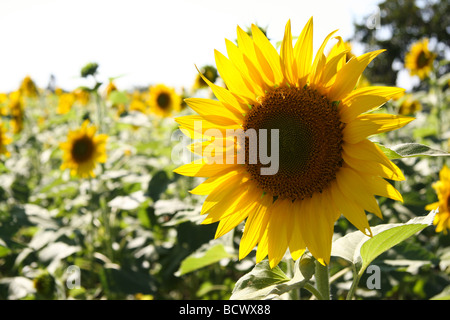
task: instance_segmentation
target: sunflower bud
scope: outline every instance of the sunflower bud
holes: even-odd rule
[[[97,63],[87,63],[81,70],[81,76],[84,78],[88,77],[90,75],[95,75],[99,66]]]
[[[46,299],[50,299],[53,298],[55,292],[56,286],[55,279],[47,272],[43,272],[33,280],[33,284],[36,290],[39,295]]]
[[[314,275],[315,271],[315,266],[314,257],[313,257],[309,254],[305,253],[300,259],[300,270],[305,279],[309,279]]]

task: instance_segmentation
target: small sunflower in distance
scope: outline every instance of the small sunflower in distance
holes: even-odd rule
[[[7,129],[3,127],[3,125],[0,121],[0,155],[4,154],[7,158],[10,154],[9,152],[6,148],[7,145],[11,143],[12,140],[6,135]]]
[[[96,135],[97,128],[94,126],[89,126],[89,121],[85,120],[80,129],[71,131],[69,131],[66,142],[60,143],[60,147],[63,151],[63,162],[60,168],[61,170],[70,169],[72,176],[77,176],[82,178],[95,177],[94,170],[98,162],[99,163],[105,163],[107,159],[106,148],[106,143],[108,136],[105,134],[100,134]]]
[[[216,80],[218,76],[217,69],[213,66],[209,65],[205,65],[207,66],[202,67],[200,71],[197,75],[194,82],[193,88],[194,92],[195,90],[199,90],[203,88],[209,88],[208,84],[203,80],[203,77],[206,77],[210,82],[215,83]]]
[[[149,96],[148,103],[151,112],[162,117],[166,117],[171,116],[172,112],[177,112],[181,110],[181,97],[176,93],[174,89],[167,86],[163,84],[158,84],[150,87],[149,92]]]
[[[428,77],[431,71],[433,66],[433,62],[436,57],[434,53],[430,52],[428,48],[428,42],[430,41],[426,38],[417,42],[412,45],[410,51],[406,54],[405,59],[405,66],[410,72],[411,76],[417,75],[422,80]]]
[[[406,116],[368,112],[379,107],[405,89],[377,86],[355,88],[364,69],[382,50],[367,53],[353,58],[346,62],[347,51],[343,40],[339,37],[326,56],[324,49],[336,31],[329,33],[313,58],[313,21],[311,17],[293,47],[290,20],[286,26],[279,53],[259,28],[253,25],[251,37],[238,26],[237,31],[237,45],[226,39],[227,57],[215,50],[216,66],[227,88],[215,85],[204,78],[218,100],[190,98],[185,101],[199,115],[176,117],[181,131],[193,139],[207,139],[200,145],[205,150],[214,145],[215,160],[223,156],[222,164],[205,156],[174,170],[181,175],[209,178],[190,192],[199,195],[207,195],[200,214],[208,214],[202,224],[219,222],[215,237],[221,237],[246,219],[239,250],[239,259],[245,258],[257,245],[256,258],[257,263],[267,256],[271,267],[277,266],[288,249],[295,261],[307,250],[322,264],[329,264],[335,222],[341,214],[366,235],[372,236],[365,210],[382,217],[375,195],[402,201],[402,196],[386,179],[399,181],[405,179],[401,171],[368,137],[372,135],[398,129],[414,119]],[[249,156],[250,134],[243,143],[227,137],[227,130],[255,131],[259,142],[274,129],[278,130],[278,171],[274,174],[262,174],[270,165],[260,157],[252,161]],[[239,150],[245,150],[244,164],[237,161]],[[236,152],[229,158],[230,142]],[[213,131],[216,136],[207,136]],[[222,138],[216,132],[223,133]]]
[[[440,180],[436,182],[431,185],[436,192],[438,197],[438,201],[434,203],[430,204],[425,207],[426,210],[432,210],[439,209],[435,216],[433,223],[436,227],[436,232],[444,232],[444,234],[447,234],[447,230],[450,230],[450,170],[445,164],[439,174]]]
[[[27,75],[22,81],[19,90],[23,96],[27,97],[31,97],[31,98],[39,96],[38,95],[38,89],[36,85],[29,75],[28,77]]]

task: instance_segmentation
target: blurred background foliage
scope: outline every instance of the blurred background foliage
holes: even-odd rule
[[[0,111],[3,125],[12,141],[6,147],[10,155],[0,154],[0,299],[228,299],[237,281],[254,267],[254,252],[240,262],[237,253],[242,226],[221,238],[213,241],[216,225],[200,225],[202,218],[199,213],[204,198],[188,193],[203,180],[176,175],[171,171],[177,167],[173,153],[180,142],[173,116],[192,113],[182,102],[170,116],[162,117],[151,111],[148,85],[128,91],[114,87],[114,78],[101,83],[98,63],[91,63],[81,68],[81,76],[92,78],[92,88],[80,87],[70,93],[57,87],[53,78],[47,88],[35,88],[31,78],[25,79],[17,92],[0,94]],[[379,142],[387,147],[408,142],[417,142],[448,152],[450,135],[449,118],[449,3],[445,1],[392,0],[380,2],[380,29],[369,29],[365,23],[369,16],[355,22],[355,36],[347,41],[362,45],[365,51],[383,48],[388,50],[376,59],[365,72],[367,81],[374,84],[395,85],[399,70],[404,70],[404,58],[413,43],[425,37],[430,38],[430,49],[437,55],[430,75],[404,96],[387,103],[382,109],[391,113],[413,114],[418,119],[401,130],[379,136]],[[356,293],[356,299],[449,299],[450,236],[431,227],[377,258],[374,264],[381,268],[381,290],[368,290],[363,279]],[[414,157],[395,161],[408,179],[395,185],[405,199],[404,204],[383,198],[378,198],[385,220],[369,215],[371,224],[404,222],[427,213],[424,207],[438,199],[431,184],[439,179],[439,172],[445,162],[449,165],[447,157]],[[58,144],[65,141],[68,131],[78,128],[86,118],[99,126],[99,131],[108,135],[108,161],[96,167],[96,177],[81,180],[60,169],[62,152]],[[351,271],[344,260],[333,258],[330,265],[333,299],[345,298],[351,280]],[[212,97],[210,91],[194,74],[192,88],[176,90],[180,98],[189,96]],[[356,230],[346,219],[340,219],[335,226],[336,238]],[[205,66],[199,70],[214,83],[221,83],[214,66]],[[310,299],[310,292],[302,290],[282,298]],[[292,271],[293,262],[286,258],[280,268],[288,274]]]
[[[365,52],[381,49],[387,49],[369,68],[365,70],[365,74],[372,83],[382,83],[386,85],[396,85],[397,73],[401,70],[405,56],[412,44],[424,37],[433,38],[434,51],[438,56],[438,60],[449,59],[450,39],[450,5],[448,1],[426,0],[422,1],[414,0],[386,0],[379,3],[380,25],[375,28],[367,28],[367,21],[376,18],[371,16],[363,17],[354,23],[355,31],[352,41],[362,44]],[[438,70],[438,77],[448,72],[450,67],[446,66]],[[421,83],[422,88],[427,83]]]

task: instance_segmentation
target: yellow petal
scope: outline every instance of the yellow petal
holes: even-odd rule
[[[214,84],[210,81],[197,69],[202,79],[206,82],[213,92],[216,98],[220,101],[224,103],[229,110],[235,110],[239,114],[244,114],[249,111],[246,101],[241,101],[228,90],[227,89]]]
[[[258,206],[254,212],[251,212],[245,224],[242,238],[240,243],[239,250],[239,259],[242,259],[247,256],[260,240],[266,230],[267,225],[269,216],[267,213],[268,209],[273,203],[272,196],[267,195],[258,201]]]
[[[208,121],[203,117],[199,115],[189,115],[175,118],[175,121],[180,125],[180,129],[185,134],[189,136],[193,139],[199,139],[203,136],[208,137],[223,138],[227,136],[227,130],[236,130],[241,129],[240,125],[235,123],[231,123],[230,119],[218,116],[214,116],[208,117]]]
[[[329,94],[329,98],[333,101],[337,101],[341,100],[354,89],[362,73],[370,62],[379,54],[386,50],[378,50],[376,51],[370,52],[357,57],[352,58],[349,62],[342,67],[339,71],[336,76],[336,80],[333,86],[330,90]]]
[[[230,111],[227,107],[227,105],[219,101],[215,100],[199,98],[188,98],[184,100],[189,107],[191,108],[197,113],[202,116],[220,115],[224,117],[229,118],[237,124],[242,123],[244,117],[240,114],[234,108]]]
[[[394,96],[405,91],[405,89],[393,87],[372,86],[370,87],[364,87],[355,90],[343,99],[340,105],[340,115],[341,121],[347,123],[351,121],[361,114],[379,107]]]
[[[281,55],[283,73],[285,77],[290,85],[295,85],[297,81],[296,76],[296,69],[295,71],[295,75],[294,77],[293,58],[293,51],[292,42],[291,25],[290,21],[289,19],[286,25],[284,37],[281,45],[280,52],[280,57]]]
[[[246,184],[248,178],[244,175],[231,175],[214,189],[207,197],[204,202],[202,207],[201,214],[207,213],[211,211],[213,207],[217,206],[221,208],[225,206],[225,207],[229,207],[232,205],[225,202],[229,201],[232,202],[240,198],[242,194],[247,192],[248,188],[248,184]],[[209,221],[212,220],[210,217]],[[212,223],[210,222],[204,222],[207,223]]]
[[[192,194],[199,195],[207,195],[209,194],[221,184],[225,181],[226,181],[231,177],[241,173],[241,170],[234,170],[236,171],[231,171],[223,175],[219,175],[214,177],[211,177],[207,179],[202,183],[189,192]]]
[[[223,174],[227,172],[239,169],[242,165],[228,164],[209,164],[203,159],[197,159],[190,163],[185,165],[183,165],[174,170],[175,173],[182,175],[194,177],[211,177],[219,174]]]
[[[403,199],[399,191],[387,181],[383,178],[363,173],[359,173],[363,178],[366,182],[366,187],[370,193],[380,196],[403,202]]]
[[[264,91],[268,88],[265,83],[260,73],[251,60],[232,42],[226,39],[226,43],[227,53],[230,60],[243,75],[243,76],[250,80],[248,83],[252,85],[253,91],[258,97],[264,95]]]
[[[303,210],[302,206],[303,202],[302,200],[296,200],[293,204],[293,211],[292,234],[289,241],[289,248],[292,259],[295,260],[299,259],[302,256],[306,249],[306,244],[303,239],[300,227],[300,216]]]
[[[360,206],[366,210],[375,214],[379,217],[382,218],[381,212],[377,202],[374,196],[368,191],[366,187],[366,183],[357,172],[356,172],[350,168],[343,167],[336,173],[336,178],[337,184],[341,192],[348,196],[352,200]]]
[[[344,143],[342,146],[344,150],[350,157],[362,160],[369,161],[374,161],[378,162],[386,167],[390,169],[394,172],[396,176],[401,177],[403,175],[399,168],[390,160],[386,156],[380,148],[374,143],[369,140],[365,139],[355,144]]]
[[[268,230],[266,227],[265,231],[258,244],[256,256],[256,263],[258,263],[262,261],[268,254]]]
[[[238,69],[233,65],[233,63],[217,50],[214,50],[216,65],[220,75],[223,80],[230,91],[241,96],[246,98],[246,100],[253,101],[255,98],[255,94],[251,90],[251,86],[248,82],[248,80],[244,79],[242,75]]]
[[[335,37],[338,41],[331,49],[328,55],[327,56],[327,63],[337,56],[340,56],[339,62],[337,64],[337,70],[340,70],[346,62],[346,58],[345,56],[341,56],[341,53],[344,52],[348,53],[349,51],[346,47],[342,37],[338,36]]]
[[[343,137],[344,141],[351,143],[356,143],[372,135],[385,132],[394,130],[402,127],[415,119],[413,118],[399,115],[383,114],[364,114],[359,116],[355,119],[346,125],[343,130]]]
[[[342,157],[347,164],[355,170],[359,172],[368,173],[377,176],[383,177],[388,179],[398,181],[402,181],[406,179],[400,169],[396,166],[392,164],[392,166],[388,167],[380,163],[375,161],[365,160],[356,159],[352,157],[344,150],[342,153]],[[390,169],[394,167],[394,170]]]
[[[234,186],[238,191],[232,191],[228,194],[226,199],[216,203],[213,203],[208,215],[201,224],[207,224],[216,222],[229,217],[231,215],[239,214],[245,216],[242,220],[246,218],[249,213],[255,210],[256,206],[262,195],[262,193],[260,189],[247,183],[244,183],[239,186]]]
[[[283,76],[280,61],[280,57],[277,51],[270,42],[264,34],[256,25],[252,24],[251,28],[252,32],[253,40],[256,46],[255,49],[258,48],[267,62],[269,70],[266,65],[260,65],[264,70],[265,74],[270,76],[268,77],[273,79],[274,84],[281,84],[283,81]],[[261,64],[262,58],[257,56],[260,53],[256,50],[257,57]]]
[[[271,268],[275,267],[280,262],[284,255],[287,249],[288,245],[288,236],[287,225],[288,215],[290,214],[291,206],[291,200],[286,199],[282,200],[278,199],[270,208],[271,212],[267,228],[268,230],[268,251],[269,263]]]
[[[323,52],[328,42],[332,35],[338,31],[337,29],[329,34],[328,35],[324,40],[317,53],[316,54],[311,70],[310,77],[310,81],[311,85],[314,85],[319,84],[323,69],[325,65],[326,61],[326,57]]]
[[[328,202],[324,200],[323,196],[319,193],[314,193],[311,199],[304,199],[303,209],[300,215],[299,214],[300,219],[299,223],[302,236],[308,249],[315,258],[323,264],[329,264],[333,231],[334,227],[334,221],[332,221],[332,216],[328,211]]]
[[[333,182],[331,189],[331,192],[333,201],[337,206],[339,210],[345,217],[351,223],[362,232],[370,237],[371,232],[366,213],[363,208],[354,201],[348,197],[341,191],[336,182]]]
[[[216,231],[215,238],[220,237],[230,231],[247,218],[249,214],[255,212],[259,206],[259,202],[262,196],[262,191],[257,186],[248,188],[248,192],[246,194],[235,208],[236,209],[228,208],[227,211],[233,212],[230,214],[224,213],[220,220],[218,227]]]
[[[322,73],[320,83],[325,87],[329,87],[334,83],[339,66],[342,62],[342,59],[346,59],[345,58],[347,51],[343,51],[332,58],[327,60],[326,64]]]
[[[306,80],[311,70],[313,53],[313,18],[311,17],[303,29],[300,35],[297,40],[293,50],[294,60],[294,64],[297,70],[297,74],[299,87],[303,87],[306,83]]]

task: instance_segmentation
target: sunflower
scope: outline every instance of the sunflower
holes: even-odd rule
[[[23,129],[25,112],[24,109],[24,103],[22,94],[20,90],[10,92],[9,97],[9,112],[11,119],[11,124],[12,130],[14,134],[20,133]]]
[[[245,226],[239,249],[239,259],[244,258],[257,245],[256,259],[257,263],[267,256],[271,267],[278,265],[288,248],[293,260],[298,259],[306,249],[322,264],[329,264],[334,224],[341,213],[361,231],[370,237],[371,232],[365,210],[378,216],[382,216],[374,195],[383,196],[402,201],[400,193],[384,179],[404,180],[403,174],[368,137],[372,135],[398,129],[414,119],[398,115],[365,113],[378,107],[403,90],[399,88],[375,86],[360,88],[355,87],[364,69],[382,50],[363,54],[346,62],[345,44],[340,37],[326,56],[323,50],[335,32],[328,34],[313,60],[313,22],[311,17],[293,47],[290,23],[288,20],[279,54],[257,26],[252,26],[252,38],[238,26],[238,46],[226,39],[227,57],[215,50],[217,68],[228,89],[213,84],[204,77],[218,100],[195,98],[186,99],[186,103],[200,115],[184,116],[176,119],[182,131],[192,139],[205,138],[198,148],[192,148],[196,153],[214,155],[215,162],[207,156],[175,169],[176,173],[188,176],[205,177],[209,178],[190,192],[197,195],[208,195],[203,204],[201,214],[208,214],[202,224],[219,222],[215,238],[228,232],[246,219]],[[259,159],[250,154],[251,136],[248,132],[255,132],[260,143],[269,140],[267,132],[279,137],[278,146],[278,171],[266,174],[272,165],[267,162],[268,146],[265,154],[259,150]],[[245,132],[244,139],[236,139],[227,132]],[[228,156],[230,148],[235,152]]]
[[[444,232],[444,234],[447,234],[447,229],[450,229],[450,170],[445,164],[439,174],[440,180],[436,182],[431,185],[436,192],[438,197],[438,201],[434,203],[430,204],[425,207],[426,210],[432,210],[439,209],[435,216],[433,223],[436,225],[436,232]]]
[[[89,103],[90,99],[90,93],[87,88],[82,87],[78,87],[71,93],[73,94],[75,98],[75,102],[81,105],[81,106],[85,106]]]
[[[176,112],[181,110],[181,100],[180,96],[176,93],[174,89],[167,86],[163,84],[160,84],[150,87],[149,91],[149,95],[148,104],[152,112],[160,116],[165,117],[170,116],[174,110]]]
[[[428,44],[429,40],[426,38],[413,44],[410,50],[405,57],[405,66],[410,72],[411,76],[417,75],[422,80],[426,78],[430,73],[432,69],[433,62],[436,57],[434,53],[430,52],[428,48]]]
[[[76,100],[76,98],[74,94],[72,93],[63,93],[59,95],[59,98],[57,110],[57,114],[67,114],[71,109]]]
[[[8,137],[6,135],[7,129],[3,127],[3,125],[0,121],[0,155],[2,155],[2,154],[8,157],[10,154],[6,148],[6,145],[10,144],[12,140]]]
[[[63,158],[63,162],[60,168],[61,170],[70,169],[72,177],[76,175],[82,178],[92,176],[90,177],[95,177],[94,170],[97,163],[105,163],[107,158],[106,151],[106,141],[108,137],[106,134],[100,134],[96,135],[97,128],[94,126],[89,126],[89,121],[85,120],[79,130],[69,131],[66,142],[60,143],[60,148],[64,151]]]
[[[197,75],[194,82],[193,89],[194,91],[199,90],[203,88],[207,88],[209,87],[207,83],[203,80],[203,77],[206,77],[210,82],[215,83],[215,82],[218,77],[217,70],[214,66],[209,65],[205,65],[207,66],[202,67],[200,71]]]
[[[19,90],[23,96],[33,98],[38,96],[38,90],[36,85],[29,75],[28,77],[27,75],[22,81]]]
[[[422,106],[419,100],[415,99],[411,94],[406,94],[402,99],[399,108],[398,113],[402,115],[410,115],[414,114],[419,111],[422,110]]]

